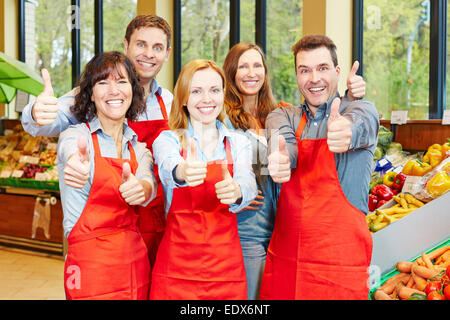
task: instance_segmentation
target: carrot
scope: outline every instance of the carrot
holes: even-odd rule
[[[427,285],[429,283],[425,279],[413,273],[412,274],[412,279],[414,280],[415,286],[418,289],[423,291]]]
[[[396,288],[397,289],[397,293],[400,298],[400,299],[407,300],[412,295],[410,294],[417,293],[424,294],[424,292],[420,290],[409,288],[400,283],[399,283]]]
[[[390,296],[383,291],[378,289],[373,293],[373,298],[376,300],[394,300]]]
[[[402,273],[400,273],[390,278],[381,286],[377,289],[384,291],[387,294],[391,294],[394,290],[397,284],[401,282],[402,283],[407,283],[409,279],[409,274],[400,272]]]
[[[434,266],[431,261],[429,257],[424,253],[422,253],[422,256],[421,256],[424,262],[426,267],[432,270],[436,270],[434,268]]]
[[[407,281],[406,287],[411,288],[412,288],[415,283],[412,273],[411,275],[408,282]]]
[[[436,264],[439,264],[449,259],[450,259],[450,250],[448,250],[446,251],[438,257],[435,260]]]
[[[433,270],[426,267],[417,265],[413,265],[412,268],[412,272],[417,275],[425,279],[430,279],[434,277],[439,273],[434,270],[433,268]]]
[[[443,246],[427,254],[430,260],[434,260],[435,259],[445,252],[445,251],[450,250],[450,245],[448,246]]]
[[[414,263],[405,261],[401,261],[396,264],[396,269],[401,272],[407,273],[411,272],[411,269],[413,264]]]

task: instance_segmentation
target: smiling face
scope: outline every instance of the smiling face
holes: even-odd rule
[[[214,123],[222,110],[224,101],[224,97],[223,82],[221,76],[216,71],[211,68],[197,70],[192,77],[189,97],[187,103],[187,108],[191,118],[191,122],[197,122],[206,125]]]
[[[238,61],[238,65],[235,77],[235,82],[236,86],[242,95],[249,96],[257,95],[262,87],[264,83],[265,75],[265,70],[261,55],[256,49],[251,49],[246,51],[240,56]]]
[[[131,104],[133,95],[130,81],[127,75],[127,72],[123,65],[118,66],[118,72],[112,72],[106,79],[98,81],[93,87],[91,99],[96,106],[97,116],[102,123],[105,121],[123,121],[125,115]]]
[[[124,53],[132,62],[140,78],[141,82],[148,83],[156,76],[164,64],[168,59],[171,49],[167,47],[167,36],[161,28],[151,27],[142,27],[135,30],[132,34],[129,42],[124,38]]]
[[[338,82],[340,71],[340,66],[334,66],[330,52],[326,47],[320,47],[316,49],[299,51],[296,56],[296,71],[298,86],[300,91],[304,97],[309,107],[314,111],[321,105],[325,103],[333,97],[337,92]]]

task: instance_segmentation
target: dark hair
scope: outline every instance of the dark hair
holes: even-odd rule
[[[243,97],[239,90],[236,86],[235,79],[238,67],[238,62],[243,53],[252,49],[256,50],[261,56],[265,72],[265,76],[263,85],[258,93],[257,119],[263,128],[265,125],[265,121],[269,113],[277,107],[273,96],[270,84],[269,74],[264,54],[260,47],[255,44],[247,42],[242,42],[233,46],[228,53],[225,59],[223,67],[227,82],[225,100],[225,106],[228,116],[234,127],[246,130],[252,128],[253,117],[244,110],[243,105]]]
[[[296,56],[299,51],[306,51],[316,49],[320,47],[326,47],[329,51],[335,68],[338,65],[338,61],[336,51],[336,46],[332,40],[328,37],[323,35],[309,35],[301,38],[292,48],[294,56],[295,62],[295,67],[297,67],[296,62]]]
[[[79,122],[91,121],[97,115],[97,110],[95,105],[91,98],[93,92],[93,88],[96,83],[100,81],[108,78],[110,74],[115,73],[122,76],[120,66],[123,66],[127,72],[127,76],[131,84],[133,95],[131,105],[124,116],[130,120],[136,120],[139,114],[145,111],[146,105],[144,98],[144,91],[140,84],[138,76],[130,60],[122,53],[115,51],[99,53],[92,58],[86,65],[84,71],[81,75],[78,82],[79,91],[75,98],[75,102],[70,110]]]
[[[167,37],[167,47],[166,49],[170,48],[171,42],[171,28],[167,21],[159,16],[149,14],[151,15],[139,15],[134,18],[128,25],[126,31],[125,38],[129,45],[132,33],[139,28],[148,28],[153,27],[161,29],[165,33]]]

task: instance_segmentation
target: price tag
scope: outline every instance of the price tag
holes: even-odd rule
[[[20,155],[19,162],[20,163],[28,163],[28,160],[29,156],[23,155],[21,157]]]
[[[23,170],[14,170],[12,173],[12,177],[17,178],[21,178],[23,174]]]
[[[46,147],[46,149],[51,150],[57,150],[57,143],[48,143]]]
[[[35,175],[35,180],[39,181],[43,181],[47,180],[47,174],[44,172],[36,172]]]
[[[39,164],[40,160],[40,158],[38,157],[33,157],[29,156],[27,160],[28,160],[28,163],[33,164]]]
[[[444,110],[442,121],[442,125],[450,125],[450,110]]]
[[[399,124],[399,125],[408,123],[407,122],[407,115],[408,111],[400,111],[396,110],[391,112],[391,124]]]
[[[413,194],[413,195],[420,191],[420,181],[422,177],[418,176],[410,176],[408,175],[405,180],[402,190],[402,192],[407,192]]]
[[[3,178],[9,178],[11,176],[12,172],[13,171],[7,170],[3,170],[2,172],[1,170],[0,177]]]

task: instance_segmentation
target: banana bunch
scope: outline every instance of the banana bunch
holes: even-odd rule
[[[396,203],[394,206],[384,209],[377,209],[371,214],[366,216],[366,221],[369,229],[371,233],[377,232],[388,225],[405,216],[415,210],[424,205],[425,204],[410,194],[406,193],[401,193],[396,196],[392,196]]]

